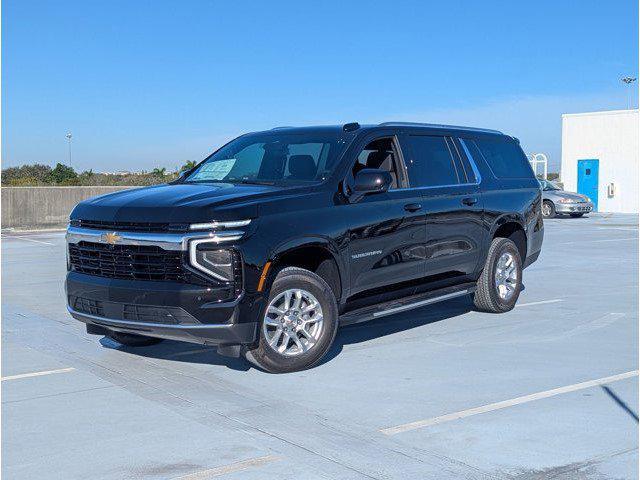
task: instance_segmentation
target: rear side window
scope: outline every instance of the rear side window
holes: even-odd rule
[[[519,145],[512,139],[505,137],[489,137],[487,138],[477,138],[473,141],[482,155],[496,177],[501,178],[529,178],[533,176],[531,168],[527,159]]]
[[[458,176],[451,152],[444,137],[438,136],[408,135],[406,139],[408,143],[410,155],[406,162],[407,171],[411,187],[424,187],[459,184]]]

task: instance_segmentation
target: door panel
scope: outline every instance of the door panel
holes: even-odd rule
[[[577,178],[578,193],[586,195],[590,198],[594,205],[594,211],[598,211],[598,187],[599,165],[599,160],[595,159],[589,159],[587,160],[578,160]]]
[[[432,135],[413,134],[400,137],[408,169],[409,183],[421,194],[425,217],[425,274],[427,281],[462,275],[470,275],[477,271],[486,239],[486,230],[483,225],[483,202],[477,178],[467,160],[460,157],[460,147],[449,137],[442,135]]]
[[[367,196],[357,203],[343,206],[344,214],[347,215],[346,223],[353,226],[349,233],[349,254],[351,286],[351,295],[370,289],[394,284],[422,277],[424,273],[425,218],[421,203],[422,199],[419,193],[405,188]]]
[[[450,276],[474,274],[479,268],[486,235],[486,230],[483,224],[483,201],[479,187],[475,185],[458,185],[436,188],[422,189],[423,206],[425,210],[426,228],[425,270],[427,277],[445,275]]]

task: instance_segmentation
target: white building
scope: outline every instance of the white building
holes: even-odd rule
[[[597,205],[597,210],[603,212],[620,212],[637,213],[639,209],[639,123],[638,110],[618,110],[562,115],[562,156],[560,177],[566,190],[587,194]]]

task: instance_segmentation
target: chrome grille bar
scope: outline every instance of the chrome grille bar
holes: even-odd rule
[[[223,243],[238,240],[246,233],[242,231],[232,231],[202,232],[174,233],[127,232],[119,231],[90,229],[70,226],[67,230],[66,241],[74,244],[84,241],[96,243],[120,245],[156,246],[166,250],[170,250],[187,251],[189,240],[196,238],[200,239],[207,238],[215,242]]]

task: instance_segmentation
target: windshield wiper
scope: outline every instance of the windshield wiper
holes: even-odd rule
[[[275,182],[271,181],[256,180],[246,179],[241,179],[237,180],[230,180],[230,182],[235,183],[247,184],[264,185],[271,186],[275,185]]]

